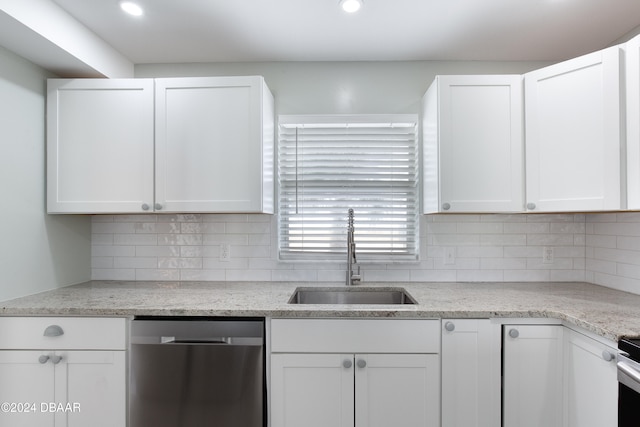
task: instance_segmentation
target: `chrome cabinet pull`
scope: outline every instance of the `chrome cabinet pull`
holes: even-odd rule
[[[351,368],[353,364],[353,362],[349,359],[345,359],[343,362],[343,367],[347,369]]]
[[[57,364],[61,362],[62,360],[62,356],[56,355],[52,356],[51,355],[51,360],[53,364]]]
[[[453,332],[455,329],[455,325],[453,322],[449,321],[447,321],[444,326],[445,330],[449,332]]]
[[[519,337],[519,332],[516,328],[509,330],[509,336],[514,339]]]
[[[46,364],[50,357],[46,355],[41,355],[38,360],[40,364]]]
[[[56,325],[49,325],[45,330],[43,335],[47,337],[55,337],[63,335],[64,333],[63,329],[60,326]]]
[[[365,368],[367,364],[365,360],[361,359],[360,358],[357,362],[358,369],[359,368]]]

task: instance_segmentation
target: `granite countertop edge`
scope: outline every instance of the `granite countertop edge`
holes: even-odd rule
[[[91,281],[11,300],[0,302],[0,316],[92,316],[115,317],[152,316],[219,316],[287,318],[451,318],[516,318],[552,319],[582,328],[604,338],[615,341],[623,337],[640,337],[640,296],[582,282],[525,282],[503,283],[471,282],[442,282],[367,283],[356,287],[401,287],[414,297],[418,304],[393,306],[355,305],[297,305],[287,304],[289,297],[297,287],[343,287],[343,284],[329,283],[269,282],[226,282]]]

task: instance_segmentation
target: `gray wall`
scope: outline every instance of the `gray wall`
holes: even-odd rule
[[[45,208],[45,99],[46,77],[52,77],[42,69],[14,54],[0,47],[0,146],[2,150],[0,157],[0,257],[0,301],[84,281],[90,279],[90,219],[86,216],[47,216]]]
[[[138,64],[135,69],[135,77],[169,77],[247,75],[263,75],[275,98],[277,114],[381,114],[418,113],[420,100],[437,74],[518,74],[536,69],[549,64],[540,62],[492,62],[470,61],[399,61],[395,62],[300,62],[168,64]]]

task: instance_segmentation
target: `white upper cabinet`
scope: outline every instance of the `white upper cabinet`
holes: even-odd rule
[[[154,79],[114,79],[49,80],[48,104],[48,213],[135,213],[154,212],[274,213],[274,99],[261,76],[229,77]]]
[[[48,80],[47,116],[47,166],[47,208],[49,213],[96,213],[141,212],[144,204],[150,207],[153,203],[153,158],[154,140],[153,132],[154,114],[153,110],[154,88],[153,79],[94,79],[60,80]]]
[[[424,185],[424,202],[423,209],[425,213],[446,212],[518,212],[524,209],[523,110],[523,92],[522,75],[472,75],[468,76],[438,76],[424,96],[422,106]]]
[[[626,122],[627,144],[626,148],[627,186],[627,205],[628,209],[636,210],[640,209],[640,35],[625,44],[626,82]]]
[[[254,212],[273,213],[274,187],[274,115],[273,98],[261,77],[212,77],[208,78],[180,78],[156,79],[156,210],[176,212]]]
[[[621,150],[624,146],[621,117],[621,61],[620,48],[616,46],[525,74],[526,168],[527,210],[535,212],[554,211],[591,211],[624,209],[626,205],[626,193],[622,186],[624,169],[621,164]]]

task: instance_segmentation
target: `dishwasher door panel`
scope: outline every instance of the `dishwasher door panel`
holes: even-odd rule
[[[177,341],[159,344],[140,344],[132,343],[130,373],[130,427],[265,427],[264,386],[264,350],[263,345],[223,343],[212,343],[192,341],[182,342]]]

